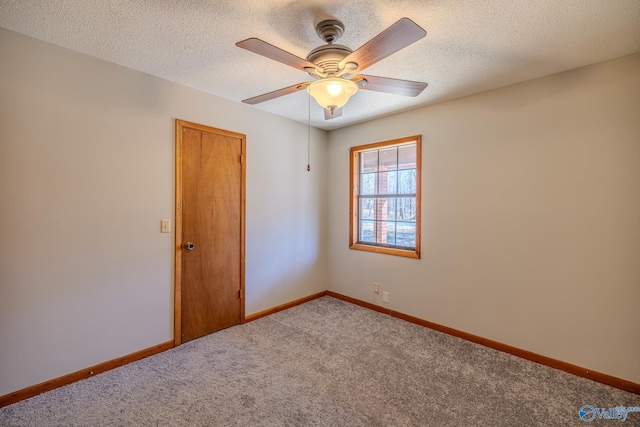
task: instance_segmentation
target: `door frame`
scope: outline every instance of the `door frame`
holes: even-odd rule
[[[187,128],[241,139],[241,177],[240,250],[240,317],[240,323],[245,323],[245,241],[246,187],[246,135],[207,126],[182,120],[176,119],[175,123],[176,137],[175,136],[176,150],[175,201],[175,245],[174,282],[174,346],[179,346],[181,342],[181,318],[182,312],[181,308],[182,286],[182,205],[182,161],[183,129]]]

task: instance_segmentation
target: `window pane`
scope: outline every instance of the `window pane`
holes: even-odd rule
[[[388,215],[388,199],[384,198],[379,198],[375,200],[377,200],[376,215],[376,219],[379,220],[386,220]]]
[[[396,239],[396,245],[404,247],[415,247],[416,228],[415,223],[409,223],[399,222],[395,224],[397,228]]]
[[[416,194],[416,172],[415,168],[410,170],[402,170],[398,172],[398,194]]]
[[[398,171],[393,171],[391,172],[380,172],[378,175],[378,185],[377,194],[397,194],[397,184]]]
[[[396,209],[397,199],[395,198],[390,198],[385,200],[387,200],[387,201],[386,219],[393,220],[397,219],[396,218]]]
[[[391,222],[383,221],[376,221],[376,243],[381,244],[387,245],[388,244],[393,245],[395,240],[395,223]],[[391,229],[392,232],[391,241],[389,241],[389,224],[393,225]]]
[[[360,221],[359,234],[359,241],[364,242],[375,243],[375,228],[374,221],[369,221],[363,220],[365,221]]]
[[[382,239],[377,242],[380,243],[390,245],[396,245],[396,222],[386,222],[378,221],[377,224],[378,230],[382,230],[383,233],[379,232],[378,235],[379,237],[382,236]]]
[[[360,153],[361,164],[361,168],[360,173],[378,172],[378,150],[373,151],[368,151]]]
[[[372,195],[376,194],[376,179],[377,173],[368,173],[366,174],[362,174],[359,188],[360,190],[360,195]]]
[[[360,207],[359,214],[359,219],[375,219],[375,199],[371,198],[366,198],[364,199],[360,199],[359,202]]]
[[[416,144],[411,144],[398,147],[398,169],[416,169]]]
[[[415,222],[416,220],[416,197],[405,197],[403,198],[398,198],[397,201],[396,220],[400,221]]]
[[[398,150],[396,146],[391,148],[387,148],[379,150],[379,165],[380,171],[397,170],[397,160]]]

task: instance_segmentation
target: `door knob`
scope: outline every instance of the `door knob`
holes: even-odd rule
[[[194,249],[194,244],[191,242],[186,242],[184,246],[187,251],[190,251]]]

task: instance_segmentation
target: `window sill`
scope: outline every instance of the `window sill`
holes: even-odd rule
[[[360,250],[370,252],[399,256],[411,258],[416,259],[420,259],[420,255],[419,251],[415,250],[409,250],[368,245],[357,243],[350,245],[350,249]]]

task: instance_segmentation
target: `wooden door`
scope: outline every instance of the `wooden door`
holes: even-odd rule
[[[245,173],[243,157],[245,149],[245,136],[178,120],[176,124],[177,169],[176,180],[176,271],[175,342],[179,344],[240,323],[244,316],[243,292],[244,280],[244,204]]]

